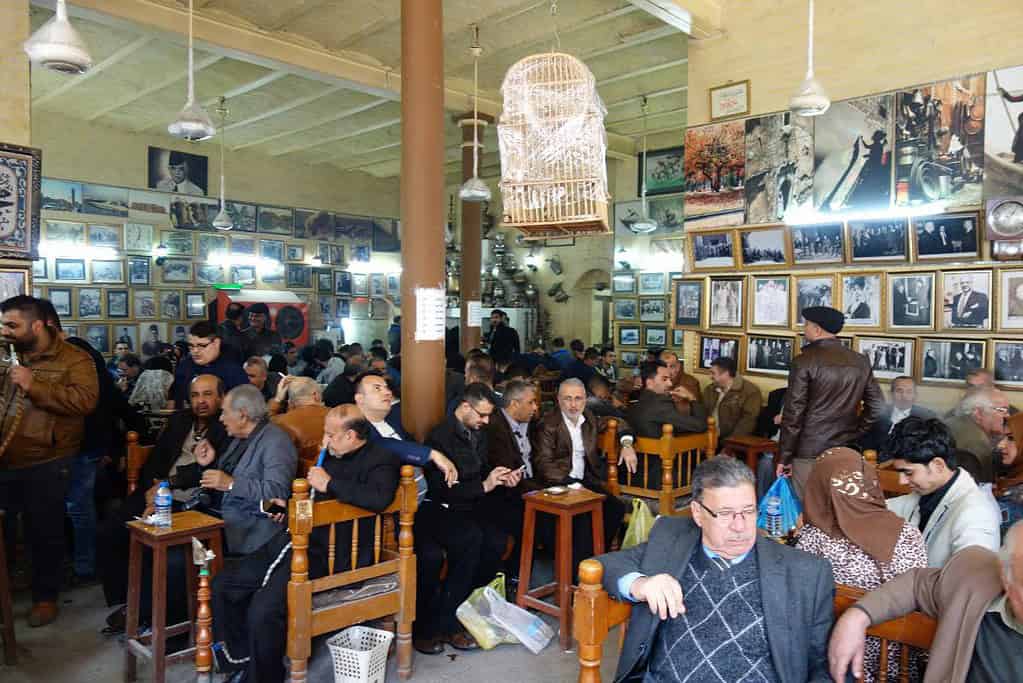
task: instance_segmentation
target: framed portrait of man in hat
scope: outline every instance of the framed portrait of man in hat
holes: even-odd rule
[[[208,157],[156,147],[148,147],[148,188],[162,191],[188,195],[206,196],[208,187]]]

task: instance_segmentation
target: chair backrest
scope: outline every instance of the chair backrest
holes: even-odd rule
[[[878,476],[880,487],[885,498],[889,498],[907,494],[912,491],[909,486],[900,482],[900,474],[892,468],[891,461],[878,464],[877,459],[877,451],[870,449],[863,451],[864,459],[868,462],[875,465]]]
[[[138,487],[140,471],[150,455],[154,447],[151,445],[141,445],[139,442],[139,434],[134,431],[129,431],[126,436],[126,467],[127,489],[128,494],[133,493]],[[148,486],[149,482],[143,483]]]

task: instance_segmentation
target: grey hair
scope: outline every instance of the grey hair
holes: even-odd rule
[[[264,371],[268,371],[268,366],[266,362],[262,357],[256,356],[252,356],[247,359],[243,365],[243,367],[260,367]]]
[[[507,401],[521,400],[527,391],[535,391],[535,387],[532,383],[522,380],[515,379],[508,382],[505,386],[503,394],[503,398]]]
[[[560,396],[562,392],[562,388],[567,387],[577,387],[583,390],[585,394],[585,386],[583,382],[579,379],[574,377],[563,380],[559,386],[558,391],[558,395]]]
[[[320,389],[316,381],[308,377],[295,377],[289,382],[287,390],[289,401],[296,403],[309,401]]]
[[[692,480],[692,495],[694,500],[702,500],[705,490],[726,487],[737,487],[746,482],[755,488],[756,483],[753,473],[744,463],[730,456],[719,455],[703,461],[695,469]]]
[[[955,414],[959,416],[970,416],[978,409],[987,409],[992,407],[993,403],[993,395],[994,389],[987,387],[978,390],[968,391],[955,410]]]
[[[999,557],[1001,561],[1003,572],[1007,579],[1011,582],[1013,573],[1012,571],[1017,542],[1017,536],[1023,533],[1023,520],[1019,520],[1012,525],[1007,531],[1005,535],[1003,544],[999,550]]]
[[[256,422],[262,421],[268,415],[268,408],[261,391],[251,383],[237,386],[229,391],[225,400],[230,402],[230,412],[244,414],[249,421]]]

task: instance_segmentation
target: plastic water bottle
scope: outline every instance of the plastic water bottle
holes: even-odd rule
[[[167,481],[161,481],[154,499],[155,513],[155,526],[168,528],[172,526],[172,509],[173,497]]]
[[[781,499],[777,496],[769,496],[766,501],[766,530],[770,537],[780,537],[784,534],[781,512]]]

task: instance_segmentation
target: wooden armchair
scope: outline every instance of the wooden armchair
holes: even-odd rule
[[[140,472],[145,463],[153,450],[154,446],[150,445],[141,445],[139,442],[139,434],[134,431],[129,431],[126,436],[126,466],[127,492],[129,495],[137,489]],[[147,489],[150,482],[145,482]]]
[[[869,449],[864,451],[863,455],[865,460],[875,465],[877,471],[880,487],[885,498],[889,498],[907,494],[911,492],[910,486],[900,483],[900,474],[891,467],[891,461],[877,464],[877,452]]]
[[[310,499],[310,486],[304,478],[293,481],[293,494],[289,504],[289,529],[292,539],[291,579],[288,586],[288,615],[287,652],[291,666],[290,680],[294,683],[307,682],[307,665],[311,652],[311,638],[370,620],[394,615],[397,625],[398,677],[408,680],[412,671],[411,629],[415,616],[416,590],[416,563],[413,551],[413,521],[417,506],[417,493],[413,468],[407,465],[401,468],[401,481],[393,503],[379,514],[334,501],[314,501]],[[397,576],[398,588],[375,595],[343,602],[313,600],[329,591],[391,575]],[[308,545],[312,529],[329,525],[328,576],[313,580],[309,579]],[[336,554],[334,523],[352,522],[351,570],[333,574]],[[358,552],[358,520],[375,516],[373,564],[355,569]],[[397,552],[386,547],[383,518],[399,513],[400,533]]]
[[[660,439],[637,437],[633,445],[637,455],[637,476],[618,466],[619,448],[617,429],[618,421],[611,418],[601,436],[600,446],[607,458],[609,491],[615,495],[625,494],[658,500],[658,513],[664,515],[676,515],[676,501],[690,493],[693,469],[702,461],[714,456],[717,438],[715,418],[708,418],[708,427],[706,432],[674,436],[672,425],[664,425]],[[655,466],[658,461],[661,469],[660,486],[655,488],[653,482],[657,481]]]

